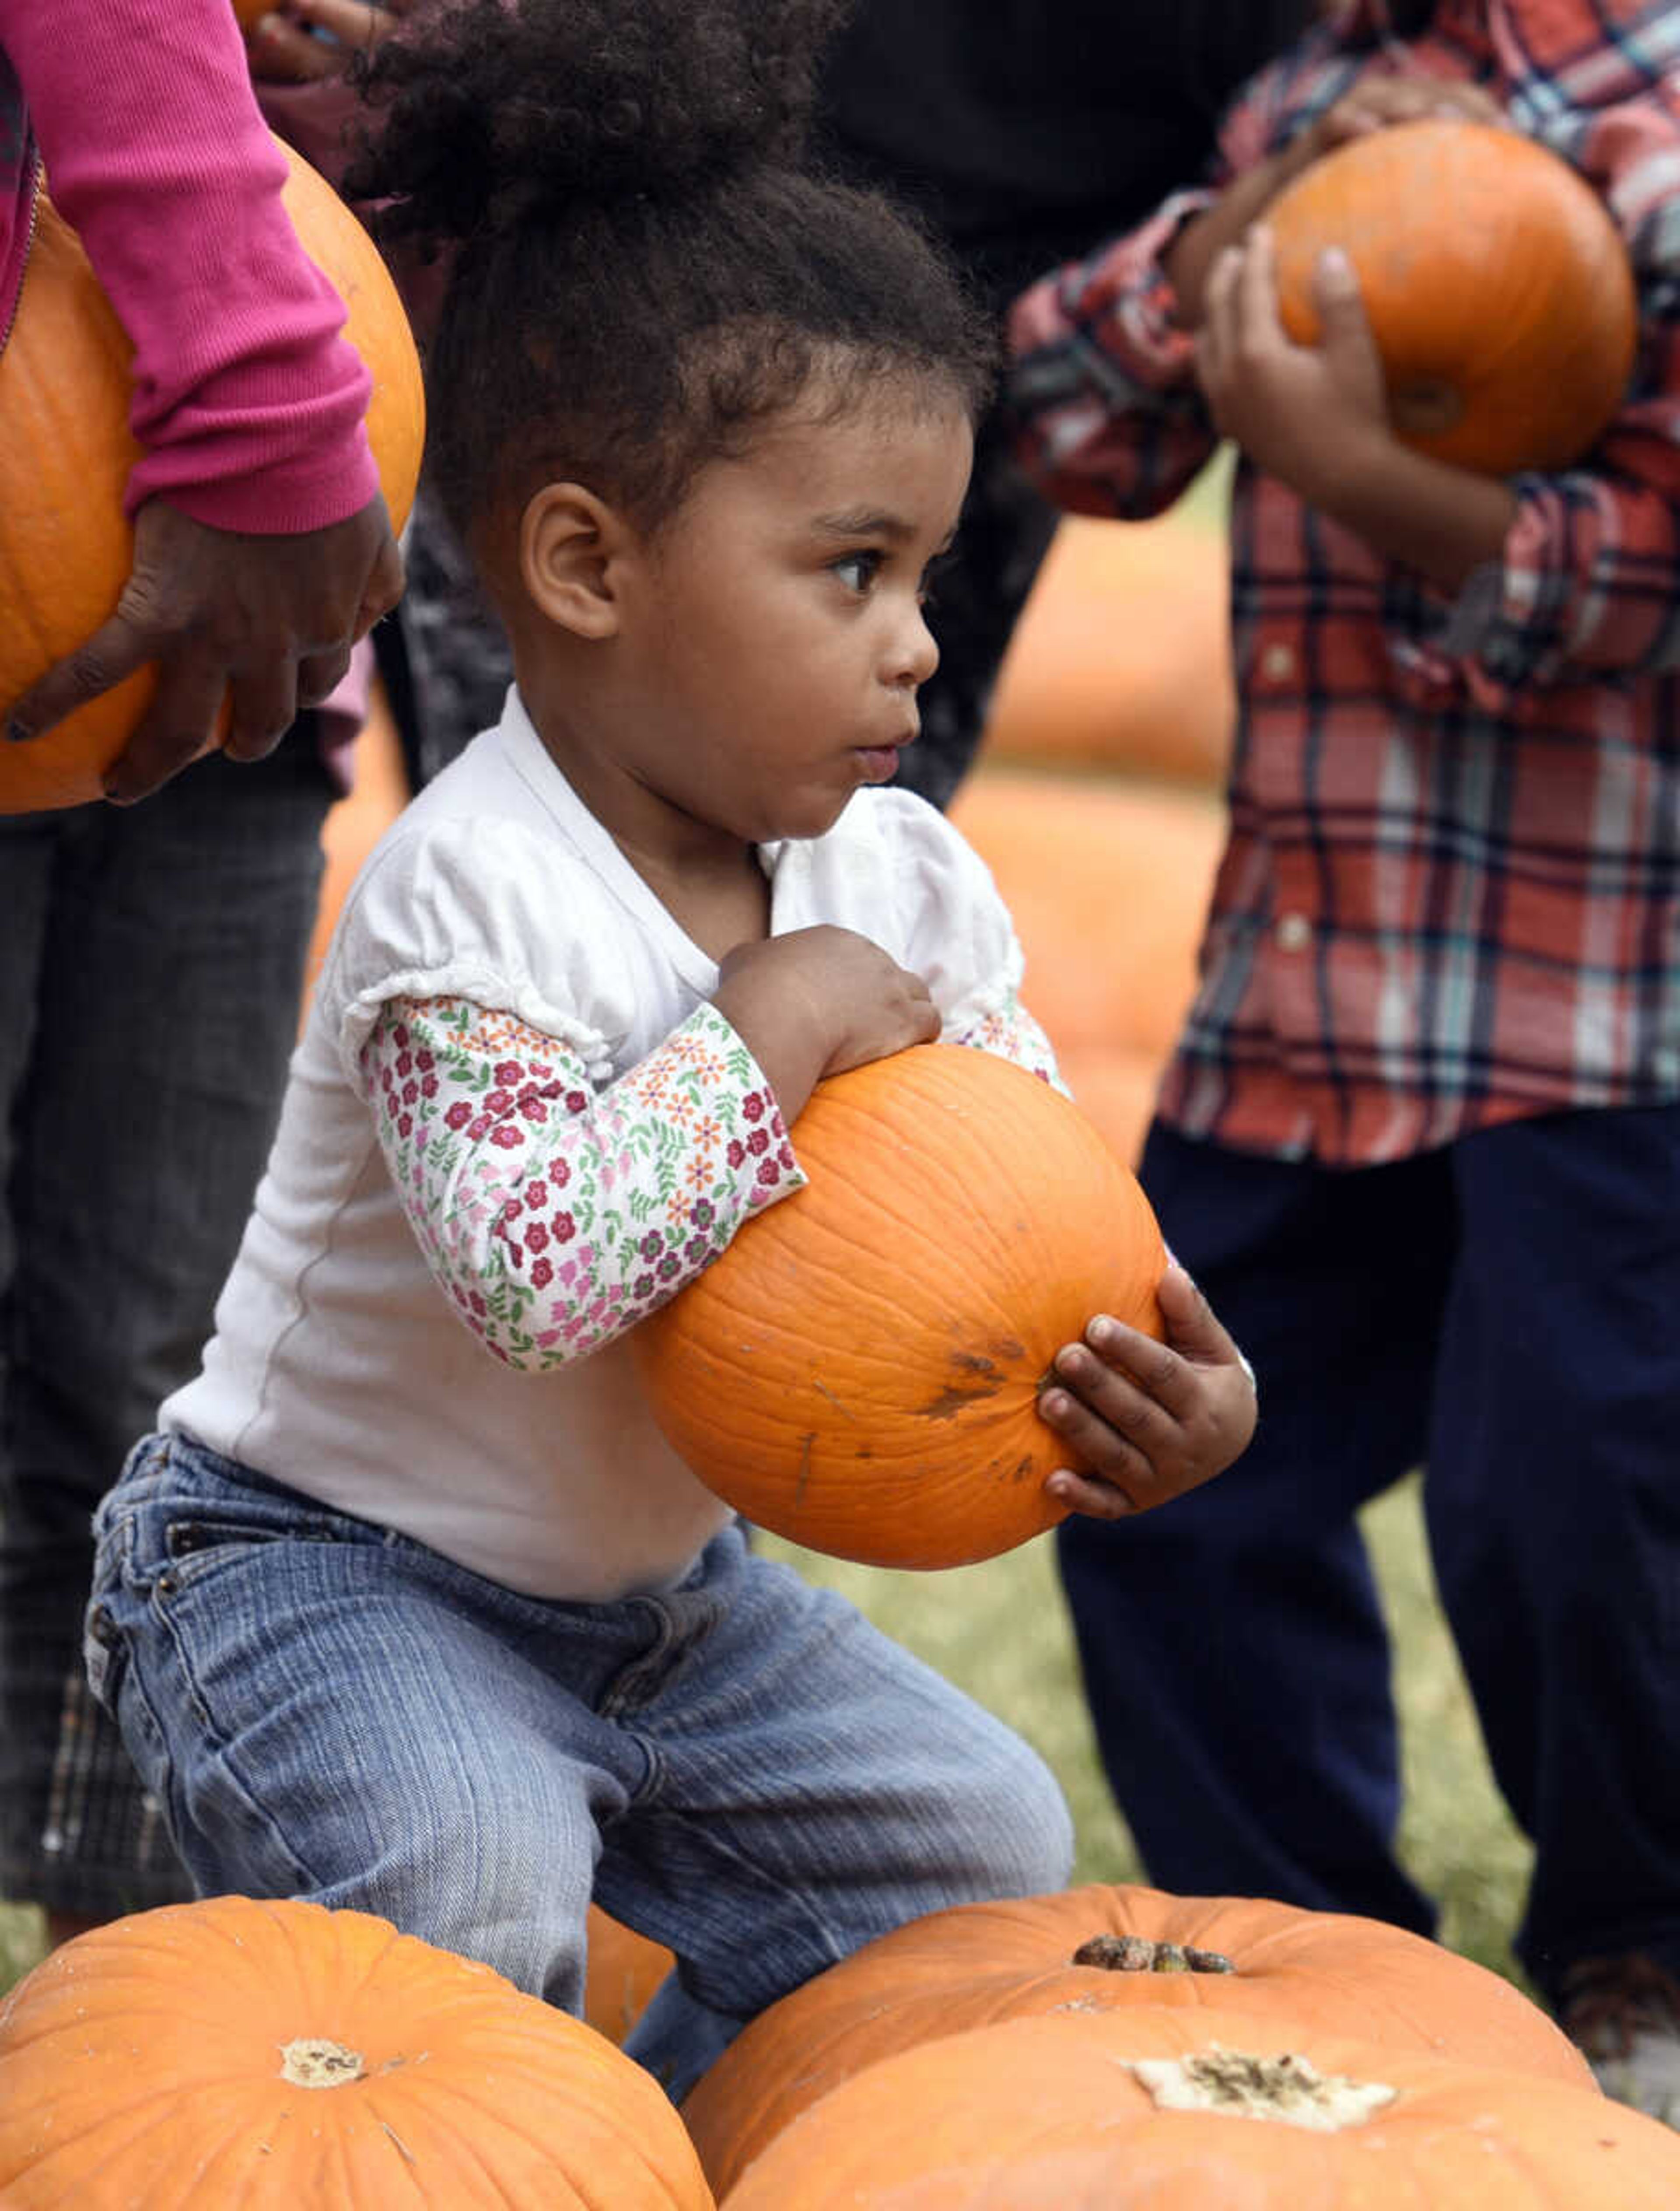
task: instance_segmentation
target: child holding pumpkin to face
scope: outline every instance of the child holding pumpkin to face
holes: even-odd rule
[[[293,1069],[275,1148],[198,1378],[171,1400],[102,1508],[88,1646],[95,1692],[115,1713],[199,1886],[360,1905],[576,2008],[589,1900],[674,1950],[682,1978],[654,2002],[632,2045],[678,2090],[746,2016],[879,1931],[958,1899],[1054,1889],[1069,1869],[1067,1808],[1028,1747],[838,1602],[759,1556],[655,1430],[635,1382],[628,1331],[801,1178],[795,1116],[822,1075],[945,1035],[1055,1074],[1042,1036],[1016,1001],[1019,951],[985,870],[940,815],[886,784],[935,655],[922,597],[961,503],[990,346],[922,237],[880,200],[813,179],[790,157],[825,3],[467,0],[378,51],[371,80],[390,117],[352,191],[390,200],[400,228],[460,243],[431,357],[434,476],[509,625],[517,676],[502,720],[426,791],[375,853],[347,902]],[[1106,1513],[1208,1478],[1241,1449],[1254,1425],[1253,1387],[1227,1335],[1177,1269],[1160,1291],[1174,1348],[1151,1347],[1151,1396],[1118,1364],[1141,1340],[1071,1348],[1045,1415],[1094,1473],[1051,1477],[1074,1507]]]
[[[1391,1853],[1399,1800],[1387,1642],[1355,1512],[1420,1462],[1436,1576],[1502,1791],[1536,1851],[1518,1955],[1615,2093],[1680,2124],[1680,15],[1670,6],[1546,0],[1348,1],[1233,103],[1213,180],[1016,304],[1012,391],[1029,469],[1065,507],[1140,517],[1169,504],[1225,435],[1236,441],[1232,600],[1239,701],[1228,848],[1212,899],[1199,992],[1166,1078],[1141,1172],[1168,1237],[1249,1348],[1268,1405],[1259,1442],[1227,1483],[1126,1528],[1066,1523],[1058,1549],[1107,1770],[1157,1881],[1433,1925],[1433,1911]],[[1536,136],[1605,199],[1632,258],[1641,325],[1633,380],[1609,428],[1570,466],[1482,476],[1411,449],[1389,425],[1383,375],[1346,257],[1319,264],[1320,345],[1291,343],[1279,317],[1266,210],[1308,160],[1346,138],[1445,112]],[[1476,221],[1472,208],[1409,209],[1423,232]]]

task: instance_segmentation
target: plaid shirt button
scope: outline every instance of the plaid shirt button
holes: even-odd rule
[[[1287,644],[1274,642],[1265,646],[1259,657],[1259,675],[1266,682],[1282,684],[1291,679],[1296,672],[1297,661],[1295,651]]]
[[[1276,943],[1280,950],[1291,953],[1305,950],[1312,942],[1314,936],[1313,924],[1307,916],[1296,911],[1281,914],[1276,921],[1274,931]]]

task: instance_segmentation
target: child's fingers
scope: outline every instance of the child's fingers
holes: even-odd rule
[[[1185,1486],[1185,1438],[1174,1423],[1139,1392],[1132,1391],[1123,1404],[1110,1398],[1111,1414],[1102,1414],[1072,1392],[1051,1386],[1042,1393],[1040,1409],[1067,1451],[1070,1464],[1054,1472],[1046,1484],[1054,1496],[1071,1501],[1070,1483],[1083,1481],[1112,1487],[1131,1510],[1142,1511],[1176,1495]]]
[[[1138,1508],[1130,1496],[1117,1486],[1063,1469],[1054,1474],[1045,1486],[1058,1503],[1087,1517],[1114,1521],[1131,1517]]]
[[[1235,1342],[1187,1270],[1174,1260],[1164,1273],[1156,1293],[1171,1348],[1194,1363],[1241,1363]]]
[[[1228,366],[1231,300],[1242,266],[1242,253],[1236,246],[1227,246],[1217,256],[1204,288],[1202,322],[1197,334],[1196,348],[1198,372],[1204,386],[1212,391],[1221,385]]]
[[[1169,1415],[1165,1426],[1178,1426],[1192,1416],[1199,1405],[1200,1384],[1194,1366],[1181,1356],[1174,1343],[1163,1343],[1104,1314],[1097,1314],[1088,1323],[1082,1342],[1062,1347],[1052,1361],[1056,1373],[1091,1398],[1093,1392],[1084,1385],[1083,1374],[1105,1373],[1114,1389],[1098,1402],[1105,1412],[1111,1402],[1124,1407],[1133,1397]]]
[[[1096,1465],[1103,1446],[1116,1436],[1150,1466],[1179,1447],[1182,1439],[1178,1420],[1128,1374],[1116,1370],[1081,1345],[1072,1345],[1056,1354],[1054,1381],[1041,1394],[1041,1414],[1085,1460]]]
[[[1272,232],[1265,223],[1254,223],[1247,234],[1246,249],[1236,279],[1233,311],[1239,350],[1252,359],[1285,340],[1277,306],[1274,250]]]

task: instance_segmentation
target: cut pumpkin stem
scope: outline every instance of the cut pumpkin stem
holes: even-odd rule
[[[1104,1934],[1092,1937],[1073,1952],[1070,1963],[1115,1972],[1198,1972],[1234,1974],[1236,1969],[1232,1960],[1223,1954],[1136,1935]]]

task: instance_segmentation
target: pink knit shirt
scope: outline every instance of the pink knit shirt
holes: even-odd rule
[[[160,493],[203,524],[274,535],[323,527],[359,511],[378,489],[362,422],[371,385],[365,366],[342,337],[343,305],[299,246],[280,199],[287,167],[259,113],[228,0],[0,0],[0,335],[9,330],[27,243],[39,146],[57,208],[80,233],[94,270],[135,343],[133,431],[146,451],[128,485],[128,509]]]

